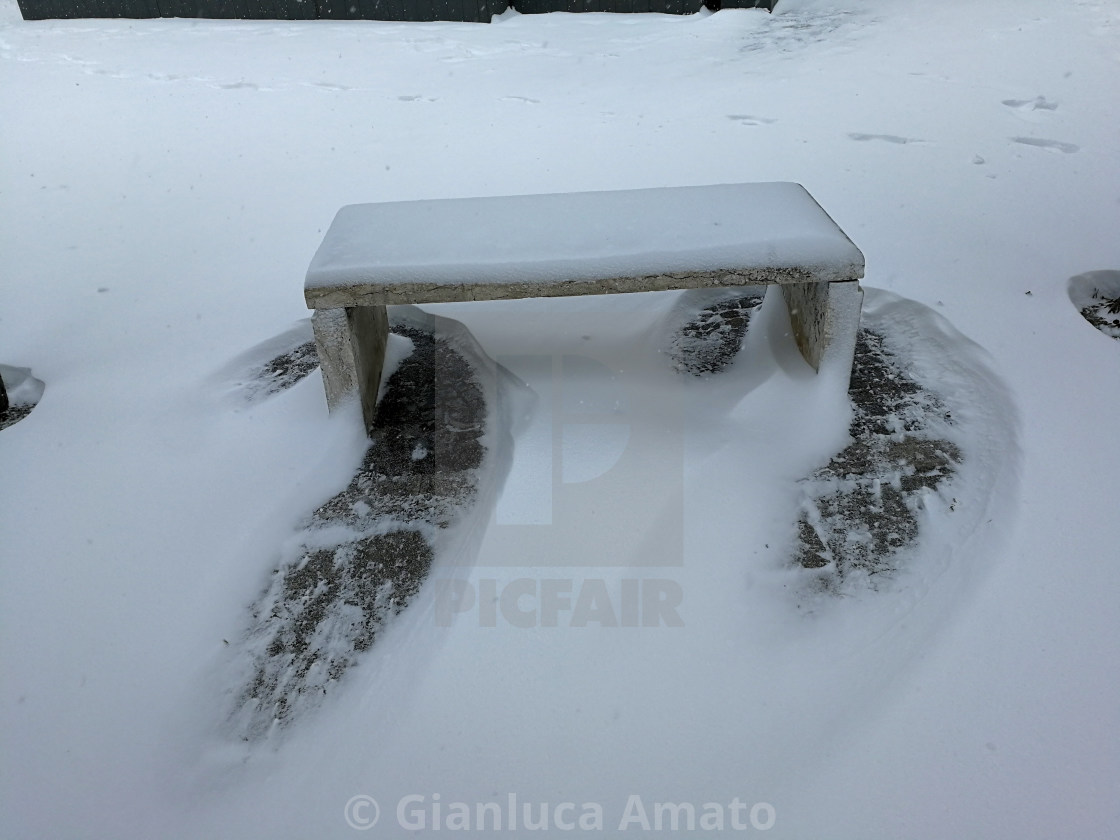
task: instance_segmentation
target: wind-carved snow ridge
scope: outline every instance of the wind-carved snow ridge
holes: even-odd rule
[[[230,722],[237,737],[258,740],[313,710],[372,646],[386,623],[401,612],[419,592],[438,556],[470,554],[468,528],[455,529],[457,521],[479,519],[465,514],[482,499],[492,501],[509,457],[509,430],[494,408],[493,394],[506,383],[499,368],[485,356],[462,325],[408,306],[390,309],[391,342],[412,347],[389,377],[379,404],[371,444],[349,486],[314,511],[289,546],[267,589],[252,608],[252,625],[244,641],[244,678]]]
[[[976,526],[993,494],[993,483],[1004,474],[1014,439],[1014,413],[998,386],[971,356],[967,341],[927,308],[873,290],[868,299],[879,303],[866,309],[858,340],[849,393],[853,406],[849,445],[803,482],[802,514],[799,521],[794,561],[812,578],[811,588],[825,593],[850,594],[858,590],[876,590],[913,560],[931,528],[947,532]]]

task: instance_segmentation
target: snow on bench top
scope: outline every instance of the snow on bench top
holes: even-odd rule
[[[802,186],[794,183],[758,183],[349,205],[340,209],[307,270],[305,296],[309,307],[413,303],[642,291],[663,289],[857,279],[863,276],[864,256]]]

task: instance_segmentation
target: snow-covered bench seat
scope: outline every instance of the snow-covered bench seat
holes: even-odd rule
[[[798,347],[812,367],[837,363],[850,372],[862,300],[863,255],[801,185],[790,183],[758,183],[349,205],[340,209],[309,266],[305,285],[330,409],[357,391],[367,426],[372,424],[388,333],[386,306],[395,305],[777,284],[783,289]]]

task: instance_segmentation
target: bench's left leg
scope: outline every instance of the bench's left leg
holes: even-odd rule
[[[783,291],[797,344],[803,356],[815,370],[837,368],[842,370],[846,382],[850,376],[860,320],[863,292],[856,280],[846,281],[783,285]]]
[[[356,394],[361,404],[364,423],[368,433],[373,424],[388,335],[387,311],[385,306],[370,306],[315,310],[312,321],[329,411],[333,410]]]

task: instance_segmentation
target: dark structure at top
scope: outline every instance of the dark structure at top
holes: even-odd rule
[[[354,19],[419,22],[432,21],[485,22],[511,7],[525,14],[556,12],[598,12],[692,14],[704,7],[714,10],[722,8],[763,8],[772,11],[778,0],[18,0],[24,20],[80,18],[189,18],[301,20],[326,19]]]

